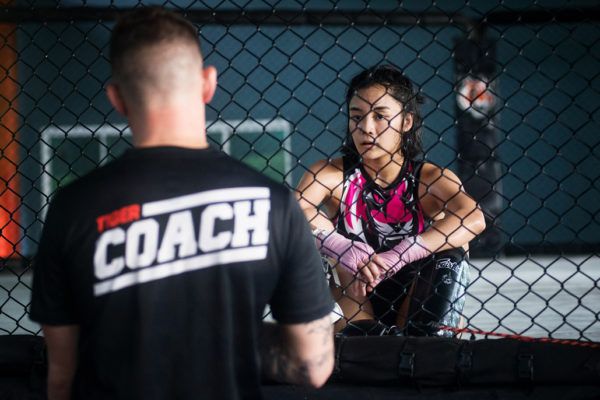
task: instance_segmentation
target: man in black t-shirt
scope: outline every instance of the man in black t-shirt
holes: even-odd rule
[[[333,337],[329,315],[333,306],[310,230],[293,196],[284,187],[206,145],[204,105],[212,98],[216,85],[216,70],[203,65],[195,28],[180,16],[157,8],[143,8],[123,18],[114,28],[111,46],[113,80],[106,90],[112,105],[129,119],[135,149],[57,192],[49,209],[35,264],[30,318],[41,323],[48,347],[48,394],[50,399],[260,399],[261,365],[263,376],[282,382],[322,386],[333,368]],[[267,303],[279,325],[264,325],[260,318]]]

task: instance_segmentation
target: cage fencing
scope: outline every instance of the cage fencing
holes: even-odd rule
[[[423,159],[454,172],[485,213],[486,230],[471,243],[470,278],[464,289],[463,326],[472,332],[599,341],[600,263],[600,161],[600,11],[593,1],[499,1],[475,3],[383,2],[209,1],[201,2],[169,1],[162,4],[186,14],[199,28],[205,61],[219,70],[219,90],[207,110],[209,142],[293,189],[316,160],[337,158],[349,130],[345,93],[351,78],[363,69],[382,64],[393,64],[409,77],[425,100],[422,106]],[[147,5],[152,2],[123,2],[122,8],[101,0],[59,2],[5,1],[0,17],[0,231],[0,331],[4,334],[39,333],[39,328],[28,319],[31,267],[48,203],[56,189],[121,155],[131,144],[128,126],[106,101],[103,88],[109,79],[108,40],[115,18],[129,8]]]

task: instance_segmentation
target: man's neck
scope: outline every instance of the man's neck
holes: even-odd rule
[[[204,148],[208,147],[206,136],[204,115],[203,110],[191,110],[187,107],[163,107],[163,108],[142,112],[135,113],[136,117],[130,117],[129,122],[133,133],[134,145],[138,147],[173,146],[191,148]]]

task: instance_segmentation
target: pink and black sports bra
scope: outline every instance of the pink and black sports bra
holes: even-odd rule
[[[349,238],[367,243],[378,252],[386,251],[407,237],[417,235],[425,229],[425,218],[419,202],[418,185],[422,162],[408,160],[404,162],[397,178],[387,188],[382,188],[373,181],[360,163],[353,162],[349,157],[343,157],[344,175],[343,191],[336,223],[336,230]]]

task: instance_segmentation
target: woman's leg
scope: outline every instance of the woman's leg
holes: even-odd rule
[[[369,319],[374,319],[374,315],[372,305],[366,296],[362,296],[350,294],[347,288],[353,283],[356,278],[348,271],[342,268],[334,268],[333,273],[339,280],[332,289],[332,295],[334,299],[339,305],[343,311],[344,317],[336,322],[333,329],[337,332],[341,331],[346,326],[348,322]]]
[[[418,336],[455,336],[454,331],[441,329],[440,327],[460,328],[462,324],[462,313],[464,306],[466,288],[469,283],[469,266],[462,249],[456,249],[434,254],[429,258],[420,261],[417,267],[417,272],[407,298],[402,307],[397,320],[398,326],[404,327],[407,334]]]

